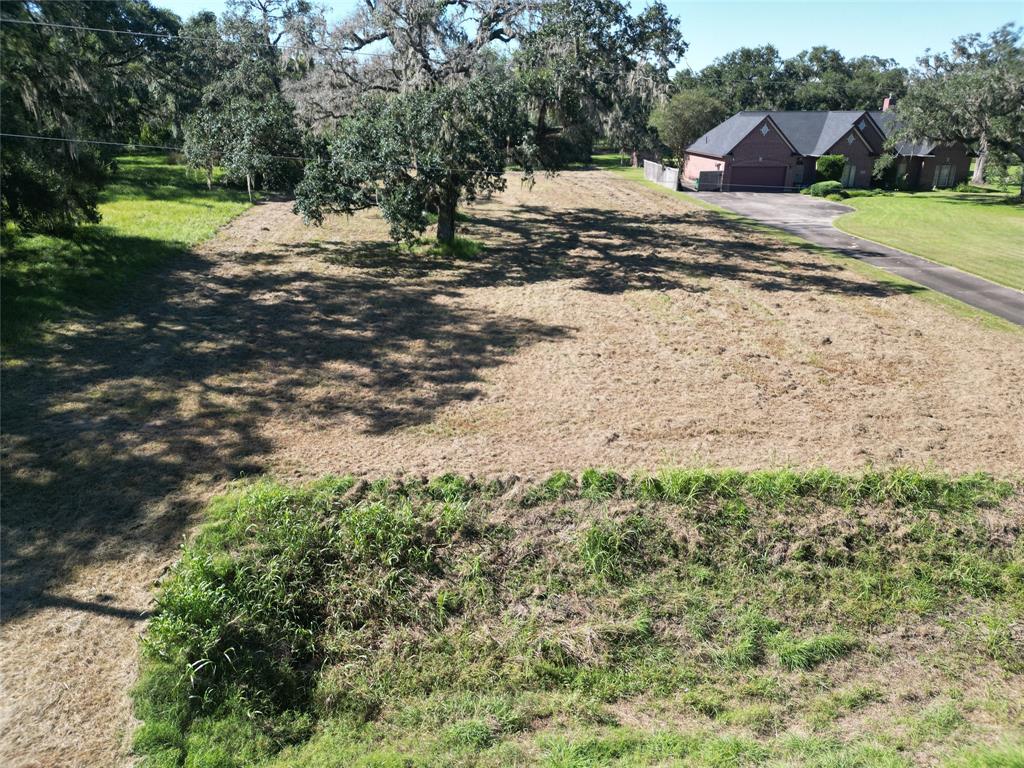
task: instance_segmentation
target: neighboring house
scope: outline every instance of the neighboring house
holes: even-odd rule
[[[873,166],[893,128],[894,115],[889,111],[746,111],[737,113],[707,133],[687,148],[681,175],[684,184],[705,189],[718,187],[728,191],[781,191],[801,188],[815,182],[815,161],[822,155],[842,154],[848,159],[841,180],[846,187],[867,187],[871,185]],[[924,141],[897,145],[897,174],[908,174],[908,187],[914,189],[952,186],[968,178],[970,158],[967,148],[961,144],[945,145]]]

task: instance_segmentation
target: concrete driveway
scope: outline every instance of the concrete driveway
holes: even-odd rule
[[[1024,326],[1024,292],[1002,286],[952,267],[944,266],[906,252],[845,233],[835,228],[832,223],[837,217],[854,209],[848,206],[799,194],[752,192],[685,192],[690,195],[755,220],[795,234],[813,243],[856,258],[1017,324]]]

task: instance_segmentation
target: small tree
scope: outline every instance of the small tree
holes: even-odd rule
[[[681,161],[687,147],[727,117],[726,107],[721,101],[706,91],[699,89],[686,89],[676,93],[652,114],[651,123],[657,129],[659,137],[667,144],[677,159]]]
[[[842,176],[843,170],[846,164],[846,157],[843,155],[823,155],[818,158],[815,165],[817,181],[839,181]]]
[[[253,187],[266,186],[277,188],[289,186],[298,176],[301,166],[299,155],[301,143],[292,108],[281,93],[282,67],[276,40],[279,36],[268,23],[266,14],[280,7],[303,6],[301,2],[262,1],[253,3],[235,2],[231,6],[262,14],[254,20],[246,16],[227,16],[221,25],[223,33],[234,40],[219,68],[218,76],[203,88],[202,105],[185,123],[185,158],[193,168],[202,168],[210,185],[214,166],[223,165],[229,181],[245,182],[251,200]]]
[[[352,116],[340,122],[337,129],[315,147],[316,158],[307,165],[303,181],[297,186],[295,210],[307,219],[320,224],[327,212],[348,213],[379,206],[395,240],[411,240],[427,228],[426,210],[437,211],[437,240],[450,245],[455,238],[457,205],[460,199],[470,200],[505,187],[504,167],[510,159],[520,163],[529,175],[534,148],[527,141],[527,122],[514,84],[483,78],[458,86],[441,86],[431,91],[365,98]]]

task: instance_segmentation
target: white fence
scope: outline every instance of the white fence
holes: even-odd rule
[[[665,166],[648,160],[644,160],[644,177],[648,180],[670,188],[674,190],[678,189],[679,181],[679,169]]]

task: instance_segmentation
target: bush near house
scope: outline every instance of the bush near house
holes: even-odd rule
[[[819,197],[825,197],[832,194],[840,194],[844,191],[841,182],[833,180],[816,182],[800,191],[804,194]]]
[[[846,157],[843,155],[823,155],[817,159],[815,166],[817,178],[821,181],[840,181],[846,162]]]
[[[1021,522],[1015,487],[983,475],[952,478],[903,470],[848,476],[830,472],[673,470],[627,477],[590,469],[579,476],[561,472],[538,484],[445,475],[430,480],[329,478],[301,488],[257,480],[212,503],[207,524],[162,585],[147,636],[135,711],[143,722],[134,741],[147,766],[561,766],[810,764],[911,766],[909,755],[937,766],[959,745],[1011,737],[1020,706],[1007,704],[1022,681],[1024,655],[1012,641],[1023,595],[1024,556],[1011,532]],[[842,728],[841,719],[855,713],[869,715],[875,730]]]

